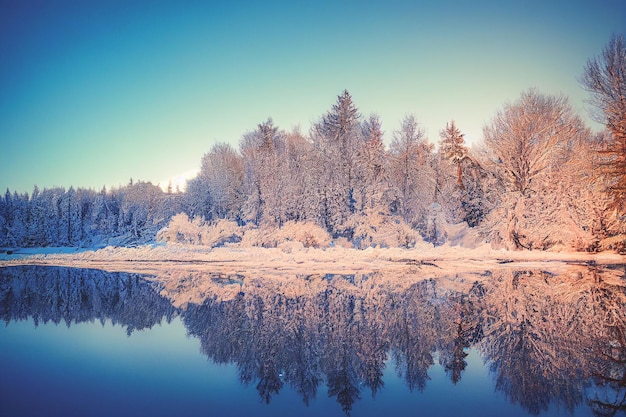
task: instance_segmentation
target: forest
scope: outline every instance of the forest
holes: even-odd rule
[[[31,194],[7,191],[0,199],[0,247],[131,245],[159,240],[218,245],[241,242],[243,235],[269,235],[286,228],[297,229],[301,227],[351,247],[386,246],[413,246],[419,239],[439,246],[447,242],[449,226],[462,223],[495,248],[539,250],[626,251],[626,45],[623,35],[613,35],[599,56],[588,60],[580,79],[581,87],[589,91],[596,118],[607,128],[594,134],[573,110],[566,97],[546,94],[531,88],[503,106],[484,127],[482,143],[467,146],[462,129],[452,120],[440,129],[439,138],[428,138],[415,115],[408,115],[388,134],[377,114],[362,115],[348,90],[341,93],[328,111],[306,132],[282,130],[269,118],[241,137],[238,149],[226,143],[216,143],[201,159],[200,173],[189,181],[184,191],[161,188],[149,182],[131,181],[125,186],[108,190],[51,188],[41,190],[35,186]],[[202,236],[216,229],[224,238],[208,242]],[[258,245],[271,246],[272,242],[257,238]],[[319,239],[308,243],[304,246],[317,246]]]

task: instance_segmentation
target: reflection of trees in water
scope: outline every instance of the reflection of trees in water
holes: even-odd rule
[[[518,403],[534,415],[548,409],[552,402],[571,411],[582,401],[585,385],[590,373],[597,369],[597,351],[616,319],[621,322],[620,329],[624,329],[624,285],[614,271],[584,271],[575,269],[559,276],[540,271],[503,271],[494,275],[493,279],[484,283],[485,294],[481,302],[484,307],[481,317],[484,336],[479,347],[490,364],[495,377],[496,389],[501,391],[514,403]],[[609,278],[618,285],[608,284],[604,278]]]
[[[0,317],[7,322],[32,318],[36,323],[65,321],[66,325],[98,319],[125,326],[129,334],[135,329],[149,328],[165,319],[169,321],[179,310],[171,305],[186,306],[182,316],[189,333],[200,339],[202,352],[217,363],[236,363],[242,383],[255,386],[262,401],[267,403],[287,385],[294,388],[308,405],[323,384],[347,414],[366,389],[373,397],[384,387],[383,372],[390,359],[411,390],[424,390],[429,380],[428,372],[437,359],[453,383],[460,381],[466,365],[467,347],[477,347],[492,370],[497,388],[512,402],[535,414],[547,410],[552,404],[572,410],[584,400],[597,416],[611,416],[626,412],[626,294],[624,288],[624,270],[574,267],[558,276],[544,271],[503,269],[480,276],[462,274],[452,279],[389,278],[379,274],[370,275],[245,278],[230,279],[227,275],[189,273],[164,279],[161,288],[137,275],[65,268],[17,267],[0,269]],[[162,287],[169,300],[157,293]]]
[[[587,401],[596,416],[614,416],[621,412],[626,414],[626,337],[624,331],[624,327],[613,327],[608,335],[606,342],[600,349],[595,359],[595,363],[593,375],[595,384],[594,388],[588,397]]]
[[[466,366],[467,348],[476,346],[490,366],[498,390],[531,413],[540,413],[552,405],[572,410],[582,402],[587,382],[592,371],[606,378],[597,387],[620,387],[611,391],[614,397],[625,391],[619,380],[624,378],[623,346],[613,329],[624,329],[624,284],[619,271],[595,270],[573,267],[565,273],[557,275],[542,271],[495,271],[479,278],[475,276],[456,277],[468,281],[468,285],[455,289],[440,279],[412,280],[400,285],[381,276],[315,276],[275,280],[258,278],[244,281],[237,296],[220,301],[221,285],[201,304],[189,304],[184,320],[191,334],[200,337],[204,354],[217,362],[237,362],[243,383],[255,383],[261,399],[267,402],[286,384],[297,390],[307,404],[317,393],[320,384],[325,384],[329,395],[335,397],[348,414],[365,387],[374,396],[384,385],[382,376],[389,357],[410,389],[424,390],[429,379],[428,372],[437,357],[453,384],[459,381]],[[600,406],[599,388],[591,406],[609,408],[615,401]],[[599,354],[602,348],[611,350],[611,361]],[[623,350],[616,357],[616,346]]]
[[[410,390],[416,389],[423,391],[429,378],[427,371],[434,362],[433,355],[437,345],[439,330],[436,321],[437,312],[434,300],[436,296],[436,281],[428,280],[414,285],[405,292],[397,296],[397,308],[393,309],[390,323],[390,332],[393,336],[393,345],[392,354],[395,361],[398,374],[404,377]]]
[[[591,367],[594,385],[587,396],[587,402],[596,416],[611,416],[626,414],[626,298],[623,286],[623,281],[606,279],[605,275],[598,273],[594,273],[594,285],[590,293],[591,297],[595,302],[595,307],[592,311],[596,312],[598,320],[606,322],[606,327],[594,347]],[[623,266],[621,271],[615,271],[615,274],[626,278],[626,270]]]
[[[113,324],[119,324],[125,327],[129,335],[135,330],[149,328],[165,319],[170,321],[176,310],[167,299],[160,296],[152,284],[136,274],[116,273],[108,273],[103,271],[53,267],[16,266],[0,269],[0,318],[7,323],[14,320],[25,320],[32,317],[35,324],[51,322],[57,324],[64,321],[68,327],[73,323],[91,322],[96,319],[104,323],[109,318]]]
[[[456,384],[460,381],[462,373],[467,365],[465,358],[469,355],[464,351],[473,345],[482,338],[482,327],[479,321],[477,311],[480,305],[473,297],[480,293],[480,289],[474,284],[467,293],[452,293],[447,297],[446,310],[443,315],[449,319],[446,322],[449,327],[440,340],[439,351],[439,361],[454,384]]]
[[[424,390],[435,352],[440,351],[440,359],[454,381],[458,381],[465,366],[463,349],[469,345],[474,331],[468,297],[438,287],[438,280],[419,281],[407,289],[398,290],[374,276],[326,277],[312,276],[285,282],[258,279],[245,282],[236,298],[220,301],[218,294],[223,288],[215,285],[215,296],[209,296],[201,305],[189,303],[183,319],[191,334],[200,338],[203,352],[214,361],[237,363],[242,383],[255,384],[262,401],[268,402],[286,383],[298,390],[306,404],[316,396],[319,385],[325,384],[329,396],[335,397],[348,414],[354,402],[360,398],[364,386],[373,396],[384,387],[383,374],[390,353],[395,360],[398,373],[405,378],[410,388]]]

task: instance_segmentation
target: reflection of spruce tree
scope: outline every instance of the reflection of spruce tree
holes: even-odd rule
[[[317,387],[322,379],[319,367],[319,338],[314,330],[318,326],[309,321],[317,315],[309,310],[319,304],[310,301],[290,299],[268,287],[259,286],[245,293],[241,292],[235,299],[228,301],[219,301],[214,298],[207,298],[202,305],[190,304],[184,315],[184,321],[191,335],[199,337],[203,353],[216,362],[221,363],[235,362],[238,366],[240,381],[245,385],[255,384],[262,402],[270,403],[272,395],[278,394],[286,381],[298,391],[306,403],[316,395]]]
[[[261,358],[259,372],[259,381],[256,387],[260,397],[266,404],[269,404],[271,400],[271,395],[279,393],[283,385],[280,375],[280,370],[277,365],[275,358],[268,356],[269,357]]]
[[[259,364],[258,375],[259,382],[256,387],[261,400],[269,404],[272,394],[278,394],[283,385],[281,378],[283,357],[287,352],[284,345],[284,333],[281,327],[281,321],[275,318],[282,318],[286,321],[289,321],[289,316],[283,315],[284,311],[277,311],[284,303],[284,297],[280,294],[272,294],[269,299],[265,300],[258,298],[254,299],[257,302],[255,311],[256,315],[252,333],[252,341],[256,350],[256,358]]]
[[[217,363],[227,363],[237,360],[243,355],[244,349],[243,342],[247,340],[250,324],[246,318],[243,310],[238,306],[242,296],[241,294],[231,302],[225,302],[219,301],[212,297],[206,299],[202,305],[189,304],[183,315],[183,320],[189,334],[198,337],[201,343],[201,351]]]
[[[354,320],[355,295],[333,288],[326,291],[327,313],[328,319],[323,322],[322,329],[325,339],[325,351],[323,352],[322,369],[327,379],[328,395],[336,398],[344,411],[349,414],[355,401],[360,398],[359,380],[357,371],[358,367],[357,348],[358,328]]]
[[[368,279],[358,282],[360,297],[356,297],[352,319],[356,326],[358,334],[356,342],[357,346],[358,374],[364,385],[371,390],[372,397],[375,397],[377,392],[385,386],[382,377],[390,346],[389,329],[387,321],[391,299],[388,288],[376,283],[375,279]]]
[[[322,381],[323,377],[321,373],[318,354],[322,350],[317,348],[315,333],[309,329],[306,330],[302,327],[294,332],[293,338],[291,344],[287,345],[291,347],[294,360],[287,363],[286,376],[287,378],[302,397],[304,404],[309,405],[310,400],[315,398],[317,393],[317,388]]]
[[[404,377],[410,390],[418,389],[420,391],[424,390],[429,379],[428,370],[434,363],[433,353],[436,349],[438,337],[438,326],[436,322],[436,307],[433,302],[436,296],[436,280],[427,280],[413,286],[402,295],[402,299],[398,301],[400,305],[395,318],[392,322],[392,354],[396,362],[398,374]]]
[[[360,336],[358,341],[360,344],[357,355],[360,363],[358,372],[365,386],[371,389],[372,397],[375,397],[378,390],[384,388],[384,383],[382,378],[389,347],[389,343],[384,328],[384,323],[368,323],[369,325],[360,331]]]
[[[327,372],[328,395],[331,397],[336,396],[338,403],[342,406],[342,410],[349,415],[352,409],[353,403],[360,398],[360,392],[356,375],[348,360],[348,356],[344,354],[342,363],[336,365],[340,368],[334,369],[329,369]]]
[[[445,294],[443,305],[440,307],[441,311],[439,323],[440,327],[439,340],[439,362],[443,367],[455,385],[460,381],[462,373],[467,365],[465,358],[469,355],[464,351],[481,338],[480,327],[477,319],[478,315],[474,304],[470,299],[469,294],[463,294],[452,292]]]
[[[321,368],[321,357],[324,350],[322,335],[320,333],[320,317],[322,317],[323,296],[318,295],[309,297],[299,297],[292,299],[285,298],[284,309],[292,312],[286,315],[291,318],[284,326],[286,337],[285,347],[288,351],[285,360],[285,372],[287,381],[291,384],[302,397],[304,403],[308,405],[310,400],[316,397],[318,386],[322,383],[324,378]]]
[[[452,361],[444,365],[447,373],[449,374],[452,381],[455,386],[460,380],[462,371],[464,370],[467,365],[465,358],[469,355],[463,350],[470,346],[465,335],[461,323],[459,323],[457,329],[456,336],[454,340],[452,356]]]
[[[107,320],[125,327],[129,335],[136,329],[150,328],[165,319],[169,322],[177,310],[167,300],[159,295],[155,285],[136,274],[111,273],[95,270],[49,267],[20,266],[0,269],[3,279],[0,279],[0,315],[7,323],[12,320],[24,320],[32,317],[35,324],[51,322],[57,324],[64,321],[68,327],[73,323],[81,323],[98,319],[103,323]]]

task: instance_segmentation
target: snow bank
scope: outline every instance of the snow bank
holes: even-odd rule
[[[81,252],[88,250],[87,248],[67,247],[38,247],[34,248],[4,248],[0,249],[0,260],[5,260],[20,259],[33,256],[34,255],[61,254],[69,254]]]
[[[495,250],[486,245],[470,249],[458,246],[445,245],[437,247],[423,242],[410,249],[396,248],[368,248],[364,250],[351,249],[336,246],[323,249],[305,248],[300,242],[289,242],[276,248],[237,248],[231,247],[211,248],[206,246],[174,244],[147,245],[134,248],[118,247],[107,247],[103,249],[69,253],[37,253],[18,259],[0,259],[0,266],[23,264],[55,265],[154,274],[177,270],[222,272],[226,274],[242,274],[248,276],[273,276],[323,274],[348,274],[382,272],[400,277],[418,272],[432,276],[474,271],[478,273],[499,268],[539,268],[554,270],[572,263],[595,264],[626,264],[626,256],[609,253],[594,254],[570,252],[515,251]]]

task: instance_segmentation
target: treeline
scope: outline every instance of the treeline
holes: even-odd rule
[[[199,175],[188,183],[186,199],[190,216],[201,216],[208,220],[226,219],[262,227],[280,227],[289,221],[314,223],[326,229],[334,237],[354,238],[355,228],[380,215],[393,218],[395,223],[404,222],[420,232],[425,239],[437,243],[445,241],[444,231],[439,225],[442,218],[449,222],[467,221],[471,227],[482,222],[491,208],[485,188],[487,172],[470,157],[462,135],[452,121],[442,133],[439,151],[426,138],[424,131],[413,116],[407,116],[397,131],[393,132],[389,148],[385,147],[381,120],[375,114],[363,119],[349,93],[344,91],[330,110],[312,128],[308,137],[297,131],[288,132],[280,130],[270,118],[242,137],[238,151],[227,144],[217,144],[203,158]]]
[[[565,97],[548,95],[529,89],[515,101],[504,106],[484,129],[484,143],[468,149],[462,132],[452,120],[441,130],[436,148],[414,116],[406,116],[385,146],[383,124],[377,115],[362,116],[348,91],[343,92],[332,107],[307,133],[280,130],[270,118],[242,137],[238,150],[225,143],[217,144],[203,157],[199,176],[189,181],[185,193],[162,192],[156,185],[140,182],[109,191],[63,189],[35,190],[31,196],[7,192],[0,202],[0,246],[75,245],[102,240],[119,244],[150,241],[175,213],[181,212],[209,223],[224,219],[249,228],[276,229],[289,222],[315,224],[332,234],[360,246],[361,230],[399,225],[415,229],[426,241],[441,245],[448,239],[446,225],[464,222],[495,246],[516,249],[573,248],[579,250],[624,249],[626,240],[625,202],[626,198],[626,104],[623,100],[626,83],[626,49],[623,36],[614,36],[599,59],[589,61],[581,84],[592,93],[608,130],[594,135],[574,112]]]
[[[603,153],[612,140],[609,134],[594,135],[586,128],[564,98],[544,95],[533,91],[524,92],[517,101],[504,107],[484,130],[484,147],[470,149],[465,145],[463,135],[452,120],[441,132],[437,148],[430,142],[414,116],[406,116],[397,130],[392,132],[389,148],[385,146],[381,121],[375,114],[363,119],[348,92],[344,90],[330,110],[312,128],[309,135],[281,130],[269,119],[242,137],[238,151],[228,144],[218,143],[202,158],[200,174],[189,182],[185,193],[165,192],[152,183],[136,182],[120,188],[98,192],[88,189],[35,189],[31,195],[7,192],[0,202],[0,246],[77,246],[103,242],[121,245],[151,241],[175,213],[184,212],[191,218],[204,218],[208,223],[226,219],[248,227],[279,228],[289,221],[319,224],[335,238],[358,241],[357,229],[402,223],[417,231],[424,240],[440,245],[446,241],[446,224],[465,222],[494,244],[510,248],[546,249],[556,245],[595,250],[608,238],[623,233],[623,220],[614,209],[601,172]]]
[[[103,189],[98,192],[91,189],[55,188],[40,190],[36,187],[31,195],[7,192],[0,200],[0,247],[49,246],[87,246],[99,243],[122,245],[147,242],[154,239],[156,232],[168,222],[172,215],[181,210],[183,194],[164,193],[159,187],[145,182],[131,182],[126,186],[110,190]]]
[[[463,132],[451,121],[441,130],[437,148],[426,137],[424,131],[413,116],[407,116],[392,134],[389,148],[384,145],[382,124],[378,116],[361,117],[348,91],[344,91],[333,106],[312,128],[309,135],[278,130],[270,118],[242,138],[239,151],[225,144],[217,144],[203,157],[200,175],[189,183],[186,199],[190,216],[200,216],[208,220],[227,219],[260,227],[280,227],[287,222],[312,222],[324,228],[334,237],[356,242],[362,236],[355,231],[365,226],[378,227],[381,216],[391,219],[383,224],[404,223],[420,233],[423,239],[434,244],[443,244],[447,238],[447,224],[466,223],[495,245],[512,249],[547,249],[555,246],[591,250],[619,245],[624,233],[624,219],[616,208],[616,198],[608,191],[611,179],[603,168],[610,160],[605,153],[613,144],[611,134],[592,134],[563,97],[545,95],[532,90],[520,94],[518,101],[505,105],[484,130],[484,145],[470,149],[465,145]]]

